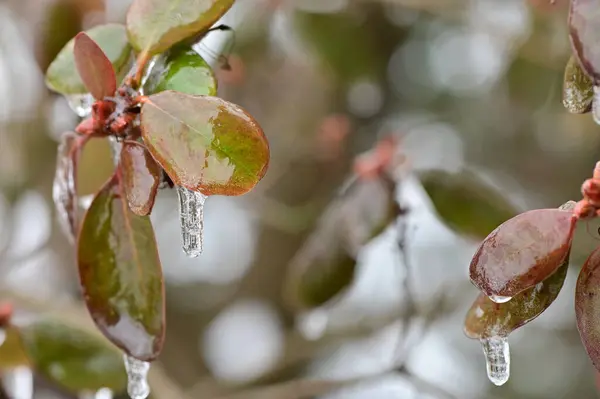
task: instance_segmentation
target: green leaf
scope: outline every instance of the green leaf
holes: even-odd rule
[[[20,331],[25,351],[34,369],[46,379],[69,391],[74,394],[78,394],[85,390],[94,392],[102,388],[107,388],[115,393],[119,393],[125,390],[127,385],[127,375],[124,367],[122,355],[100,339],[82,330],[54,321],[44,320],[22,327]]]
[[[92,39],[84,32],[80,32],[75,38],[74,50],[75,64],[78,72],[85,86],[95,99],[101,100],[106,97],[114,95],[117,85],[115,72],[110,61],[96,42]]]
[[[123,144],[121,155],[121,161],[120,165],[123,182],[123,186],[130,210],[136,214],[141,216],[150,215],[157,193],[162,171],[146,149],[140,143],[127,141]]]
[[[569,255],[567,257],[555,273],[542,282],[518,294],[509,301],[504,303],[495,303],[484,294],[480,293],[467,314],[464,326],[465,335],[473,339],[482,339],[500,336],[505,337],[518,328],[528,323],[537,317],[547,309],[557,297],[562,287],[566,277],[569,263]]]
[[[166,57],[163,64],[155,66],[146,83],[145,92],[151,94],[171,90],[192,95],[202,95],[215,96],[217,92],[217,82],[212,69],[200,55],[191,48],[181,46],[171,50]]]
[[[575,298],[575,312],[577,321],[577,325],[581,340],[590,358],[596,369],[600,370],[600,324],[598,317],[600,310],[600,246],[592,252],[580,272],[576,285]]]
[[[593,97],[593,82],[585,73],[581,68],[577,59],[573,56],[571,56],[565,69],[563,88],[563,104],[568,111],[575,114],[580,114],[589,112],[591,110]]]
[[[0,375],[2,370],[10,369],[29,364],[29,361],[23,347],[23,343],[16,327],[12,326],[9,326],[4,329],[5,335],[4,341],[0,345]]]
[[[222,15],[226,13],[236,0],[135,0],[129,10],[127,17],[127,28],[130,42],[137,51],[146,53],[150,56],[164,52],[179,42],[196,35],[207,31]]]
[[[128,354],[140,360],[150,361],[156,358],[162,349],[165,325],[164,302],[164,286],[161,267],[152,226],[148,216],[139,216],[130,211],[123,194],[122,180],[116,174],[97,194],[85,216],[80,233],[78,245],[78,264],[81,283],[86,304],[94,322],[109,340]]]
[[[50,65],[46,74],[46,85],[52,90],[66,95],[87,93],[88,91],[79,74],[76,67],[74,53],[75,39],[71,39],[63,48],[54,61]],[[126,68],[131,54],[131,48],[128,42],[125,27],[118,24],[108,24],[95,27],[85,32],[91,39],[96,42],[110,61],[115,72],[119,74]]]
[[[503,222],[519,213],[512,204],[504,198],[503,194],[492,188],[471,172],[465,171],[455,174],[444,171],[430,171],[420,174],[419,178],[428,195],[431,199],[439,217],[453,230],[459,234],[481,240]]]
[[[141,116],[142,136],[149,151],[175,184],[208,195],[241,195],[252,189],[262,178],[266,172],[269,160],[269,148],[267,140],[260,126],[245,110],[238,106],[216,97],[200,96],[192,96],[171,91],[166,91],[150,96],[142,108]]]

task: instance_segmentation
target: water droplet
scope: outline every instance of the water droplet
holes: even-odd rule
[[[197,257],[203,252],[203,229],[204,228],[203,213],[204,204],[207,197],[202,193],[189,190],[183,187],[178,187],[177,189],[179,200],[179,208],[182,239],[182,247],[184,252],[190,257]]]
[[[150,388],[147,381],[147,375],[150,368],[150,363],[142,361],[126,355],[123,356],[128,378],[128,386],[127,390],[131,399],[146,399],[150,393]]]
[[[497,386],[501,386],[508,381],[510,374],[510,356],[509,345],[506,337],[493,337],[480,340],[486,361],[487,374],[490,381]]]
[[[67,100],[70,107],[79,117],[84,118],[90,115],[92,110],[92,106],[95,100],[92,95],[88,93],[88,94],[69,95],[65,97]]]
[[[595,124],[600,124],[600,86],[594,85],[593,91],[594,90],[592,106],[592,110],[593,120],[597,123]]]
[[[489,297],[493,302],[500,304],[505,303],[511,300],[513,298],[502,296],[493,295]]]

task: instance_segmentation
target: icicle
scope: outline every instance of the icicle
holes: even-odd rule
[[[9,398],[14,399],[33,399],[33,374],[30,368],[25,366],[15,368],[3,371],[0,383],[3,383],[3,385]]]
[[[142,361],[126,355],[123,356],[128,377],[128,386],[127,390],[131,399],[146,399],[150,393],[150,388],[147,381],[147,375],[150,367],[150,363]]]
[[[110,389],[106,388],[102,388],[96,392],[92,392],[86,391],[79,394],[79,399],[113,399],[113,393]]]
[[[600,86],[598,86],[594,85],[593,91],[594,90],[592,105],[592,112],[593,118],[596,123],[600,125]]]
[[[190,257],[197,257],[203,252],[203,229],[204,225],[203,216],[203,210],[205,201],[207,197],[201,193],[189,190],[183,187],[177,187],[179,202],[179,208],[182,239],[182,247],[184,252]]]
[[[90,94],[80,94],[78,95],[71,95],[65,96],[71,109],[76,113],[79,117],[84,118],[90,115],[92,110],[92,106],[94,102],[94,97]]]
[[[486,361],[487,374],[490,381],[496,385],[500,386],[507,382],[510,374],[510,356],[509,345],[506,337],[491,337],[493,338],[482,339],[480,340]]]
[[[511,297],[499,296],[493,295],[488,297],[494,302],[500,304],[505,303],[511,300],[512,299]]]

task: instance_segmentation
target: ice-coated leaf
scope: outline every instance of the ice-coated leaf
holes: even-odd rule
[[[212,69],[200,55],[190,47],[179,46],[170,50],[161,65],[156,65],[153,69],[145,85],[145,93],[152,94],[168,90],[171,90],[192,95],[202,95],[215,96],[217,92],[217,82]]]
[[[127,378],[122,358],[118,351],[107,343],[85,331],[69,326],[57,321],[43,320],[20,328],[23,346],[33,368],[47,380],[74,394],[84,391],[94,392],[106,387],[115,393],[123,392],[127,385]]]
[[[581,68],[577,59],[573,56],[571,56],[565,69],[563,88],[563,104],[568,111],[575,114],[580,114],[588,112],[591,110],[592,102],[594,93],[593,90],[593,82],[585,73]]]
[[[444,171],[429,171],[421,173],[419,177],[439,216],[450,228],[462,235],[478,239],[483,239],[500,224],[518,214],[518,212],[512,204],[504,198],[503,194],[486,184],[472,172],[466,171],[458,173],[452,173]]]
[[[554,273],[563,262],[570,250],[576,220],[571,211],[555,209],[539,209],[523,213],[505,222],[488,235],[479,247],[472,260],[470,267],[470,274],[471,280],[482,292],[488,296],[513,297],[517,294],[540,283]]]
[[[78,72],[83,82],[87,89],[94,98],[101,100],[105,97],[114,95],[117,85],[115,72],[110,61],[96,42],[92,39],[84,32],[80,32],[75,38],[74,51],[75,64]]]
[[[124,195],[121,180],[117,174],[98,192],[84,218],[78,242],[78,262],[80,278],[86,305],[95,323],[108,339],[128,354],[140,360],[151,361],[160,353],[163,344],[165,324],[164,303],[164,282],[153,229],[148,216],[139,216],[130,211]]]
[[[504,303],[495,303],[484,294],[480,293],[467,314],[464,326],[465,333],[469,338],[478,339],[492,338],[497,336],[504,337],[508,336],[511,332],[533,320],[546,310],[558,296],[566,277],[569,263],[569,255],[567,257],[557,271],[545,280],[518,294],[509,301]]]
[[[121,162],[120,166],[123,182],[123,186],[129,207],[135,214],[142,216],[149,215],[153,207],[161,177],[162,170],[145,148],[141,144],[127,141],[123,144],[121,154]]]
[[[572,48],[574,54],[577,58],[583,70],[596,82],[600,77],[600,48],[597,43],[600,32],[600,3],[596,0],[571,0],[569,16],[569,30]]]
[[[344,195],[333,201],[322,216],[315,230],[291,261],[286,280],[286,296],[290,305],[299,309],[309,309],[318,307],[338,297],[351,285],[354,279],[357,258],[360,248],[379,234],[396,219],[399,213],[394,197],[395,185],[391,182],[380,179],[356,181]]]
[[[269,161],[269,145],[261,128],[255,120],[242,108],[217,97],[195,96],[170,91],[166,91],[150,96],[142,108],[141,116],[142,136],[149,151],[175,184],[208,195],[241,195],[252,189],[264,177]]]
[[[0,375],[2,370],[10,369],[29,364],[29,361],[24,350],[23,343],[17,328],[13,326],[9,326],[3,330],[5,335],[3,340],[0,340]]]
[[[68,42],[48,68],[46,75],[46,84],[52,90],[66,95],[81,94],[86,94],[88,91],[76,67],[74,54],[75,38]],[[118,74],[126,67],[131,55],[131,47],[128,42],[125,27],[118,24],[108,24],[95,27],[85,32],[101,49],[106,56],[110,61],[115,72]]]
[[[575,295],[575,312],[577,321],[577,325],[582,342],[592,362],[597,369],[600,370],[600,320],[598,316],[600,313],[600,247],[592,252],[581,270],[577,281]]]
[[[135,0],[131,6],[127,15],[127,28],[130,41],[135,49],[140,52],[145,52],[149,55],[154,55],[165,51],[181,41],[206,31],[232,6],[235,0]]]

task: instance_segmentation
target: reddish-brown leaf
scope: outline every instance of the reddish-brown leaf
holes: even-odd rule
[[[75,38],[74,51],[75,63],[78,71],[85,85],[94,98],[100,100],[115,93],[117,84],[114,70],[111,62],[104,53],[97,43],[92,40],[85,32],[81,32]]]
[[[600,315],[600,247],[594,250],[586,261],[578,277],[575,294],[575,310],[578,330],[583,344],[592,362],[597,369],[600,370],[600,320],[598,316]]]
[[[494,230],[482,243],[473,257],[470,267],[470,276],[473,283],[484,293],[489,296],[511,297],[543,281],[556,271],[566,257],[570,249],[576,220],[573,215],[572,211],[553,209],[542,209],[525,212],[507,221]]]
[[[161,168],[156,162],[145,148],[145,147],[138,143],[129,141],[123,144],[121,155],[121,162],[120,166],[124,189],[129,207],[135,214],[142,216],[150,214],[154,203],[161,177]]]

